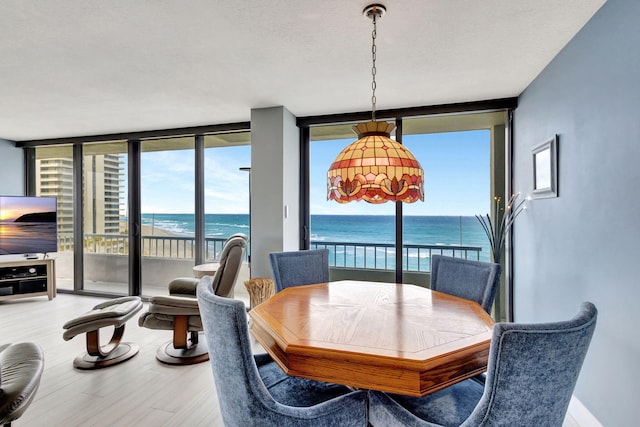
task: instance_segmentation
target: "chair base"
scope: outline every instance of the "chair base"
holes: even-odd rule
[[[135,296],[117,298],[98,304],[90,311],[67,322],[63,325],[64,332],[63,336],[64,340],[68,340],[84,332],[86,343],[86,351],[74,359],[73,366],[79,369],[98,369],[121,363],[135,356],[139,350],[139,345],[121,342],[124,333],[126,322],[143,308],[142,298]],[[101,346],[101,330],[106,327],[113,327],[113,332],[108,344]]]
[[[159,347],[156,353],[156,357],[160,362],[171,365],[190,365],[205,362],[209,360],[209,355],[206,341],[203,336],[202,339],[199,339],[197,344],[191,346],[185,349],[179,349],[175,348],[172,341],[170,341]]]
[[[85,352],[74,359],[73,366],[78,369],[87,370],[104,368],[118,364],[130,359],[139,353],[139,345],[132,343],[126,342],[124,343],[120,343],[115,349],[105,356],[92,356]]]

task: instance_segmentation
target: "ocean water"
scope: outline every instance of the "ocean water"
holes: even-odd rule
[[[226,238],[235,233],[243,233],[249,235],[249,214],[205,214],[205,237]],[[194,214],[142,214],[142,224],[152,226],[172,233],[179,236],[186,236],[193,237],[195,234]]]
[[[406,216],[404,220],[403,240],[405,244],[414,244],[429,245],[436,244],[474,246],[481,247],[480,259],[486,261],[490,259],[489,243],[482,227],[474,216]],[[393,216],[371,215],[312,215],[310,225],[311,241],[320,243],[333,242],[358,243],[386,243],[391,244],[395,242],[395,221]],[[206,237],[224,238],[239,232],[249,235],[249,214],[205,214],[205,233]],[[156,227],[180,236],[195,236],[194,214],[142,214],[142,224]]]

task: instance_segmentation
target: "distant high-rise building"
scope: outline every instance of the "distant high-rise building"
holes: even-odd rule
[[[120,234],[120,206],[123,201],[124,182],[122,154],[91,154],[83,157],[83,198],[84,234]],[[73,162],[71,156],[53,157],[62,153],[48,152],[47,147],[37,148],[36,161],[36,194],[40,196],[52,196],[58,198],[58,233],[73,233]]]
[[[71,158],[46,158],[44,159],[36,159],[36,194],[40,196],[53,197],[57,197],[57,220],[59,233],[73,233],[73,163]]]
[[[118,234],[120,230],[120,206],[122,187],[122,160],[120,154],[84,155],[83,187],[84,203],[84,232],[92,234]]]

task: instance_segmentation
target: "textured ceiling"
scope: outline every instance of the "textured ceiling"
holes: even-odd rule
[[[42,1],[6,0],[0,1],[0,139],[21,140],[91,135],[248,121],[251,109],[283,105],[297,117],[369,110],[371,94],[371,22],[361,14],[368,1],[244,0],[232,1],[204,0],[49,0]],[[377,97],[379,109],[432,105],[518,96],[603,4],[605,0],[393,0],[385,2],[388,12],[378,24]]]

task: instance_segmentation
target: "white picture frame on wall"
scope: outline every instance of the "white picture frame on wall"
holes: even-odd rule
[[[532,198],[549,198],[558,197],[558,135],[556,135],[532,149],[533,173],[533,185]]]

